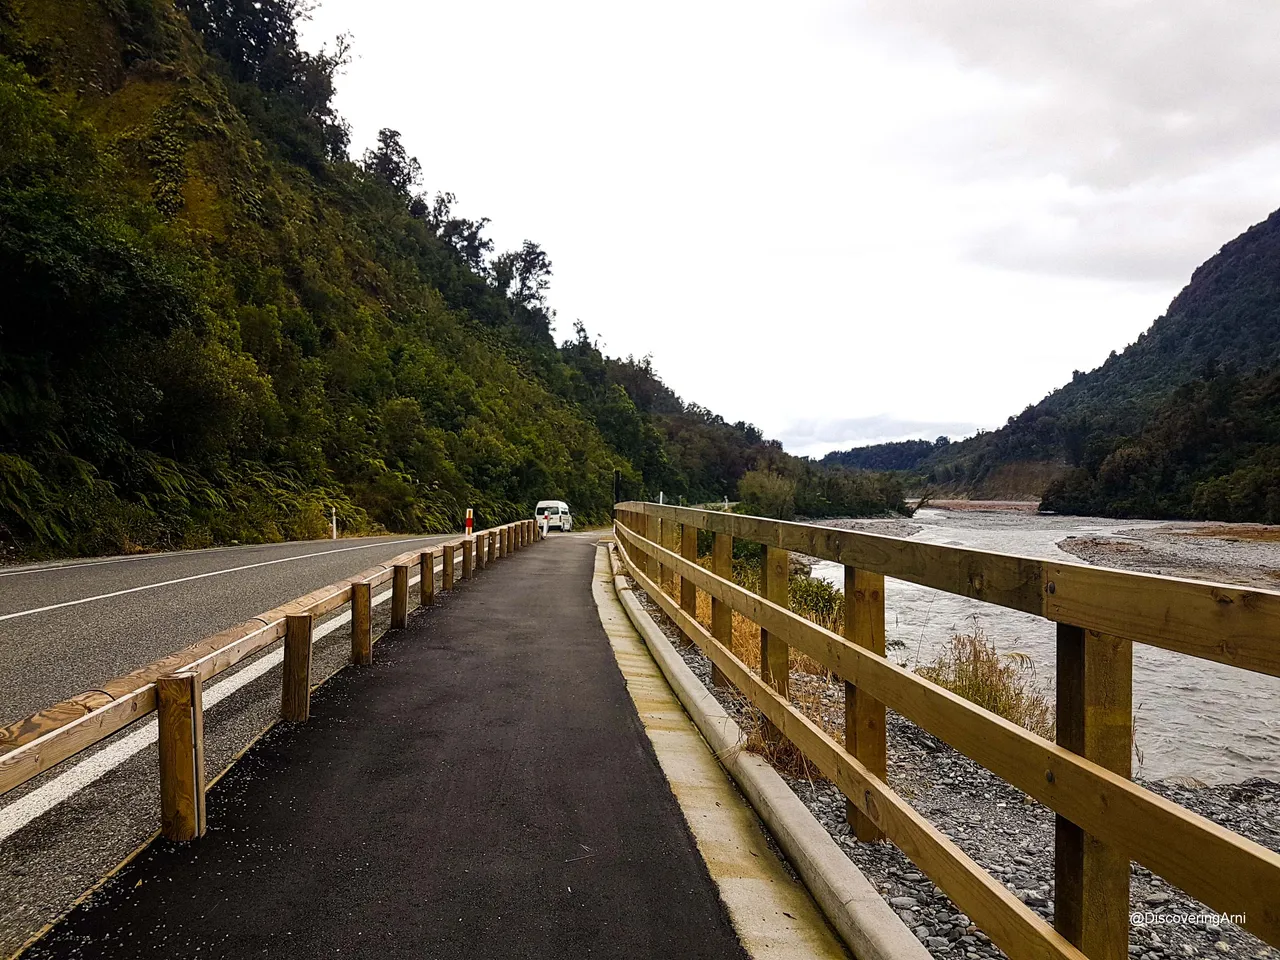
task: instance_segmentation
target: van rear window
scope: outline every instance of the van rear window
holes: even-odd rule
[[[540,513],[545,515],[548,514],[554,516],[558,516],[560,512],[559,507],[555,506],[548,506],[540,508]]]

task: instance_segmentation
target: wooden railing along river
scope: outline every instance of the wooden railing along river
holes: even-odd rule
[[[410,566],[418,565],[420,604],[431,605],[436,593],[435,558],[442,558],[441,590],[452,590],[457,573],[469,580],[476,569],[531,543],[540,535],[532,519],[500,526],[403,554],[348,579],[331,584],[78,695],[0,729],[0,797],[152,713],[158,712],[162,833],[171,839],[186,840],[202,835],[205,829],[202,685],[283,638],[284,646],[281,716],[289,721],[305,721],[309,715],[313,626],[316,619],[351,603],[352,663],[372,663],[372,590],[391,580],[391,629],[401,629],[408,623]]]
[[[1243,915],[1242,927],[1280,947],[1280,855],[1131,781],[1132,643],[1138,642],[1272,676],[1280,676],[1280,593],[962,549],[855,531],[642,502],[619,503],[615,528],[623,561],[633,577],[711,660],[716,681],[731,683],[849,799],[849,821],[863,841],[888,837],[1014,960],[1124,960],[1128,956],[1130,860],[1136,861],[1221,914]],[[886,576],[1040,616],[1057,623],[1057,742],[1050,742],[885,659],[884,605]],[[892,789],[886,778],[885,708],[889,707],[1056,812],[1054,924],[1045,922]],[[844,637],[816,625],[788,608],[789,551],[845,565]],[[845,742],[839,742],[789,702],[789,648],[794,647],[822,664],[845,682]],[[734,537],[765,546],[759,595],[734,583],[731,567]],[[759,677],[731,650],[733,612],[761,627]],[[710,570],[698,563],[698,530],[714,534]],[[710,630],[696,619],[697,590],[711,597]],[[658,585],[674,574],[677,590],[669,597]],[[1241,696],[1247,696],[1247,674],[1241,674]]]

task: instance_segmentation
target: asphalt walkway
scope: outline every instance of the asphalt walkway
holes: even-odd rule
[[[542,958],[547,957],[722,958],[745,957],[626,690],[592,597],[593,538],[563,535],[502,560],[376,645],[374,666],[344,671],[315,693],[308,723],[275,727],[209,792],[209,835],[190,845],[155,843],[28,951],[26,957],[195,957]]]

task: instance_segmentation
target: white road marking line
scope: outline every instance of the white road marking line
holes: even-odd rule
[[[0,615],[0,621],[3,621],[111,598],[172,585],[261,567],[357,550],[363,550],[400,543],[406,544],[431,539],[431,537],[418,537],[397,541],[385,541],[373,544],[368,544],[258,562],[140,586],[7,614]]]
[[[236,547],[221,547],[157,552],[134,555],[91,559],[78,562],[50,562],[37,565],[24,566],[18,569],[0,571],[0,578],[60,571],[126,562],[180,558],[200,555],[218,551],[228,552],[243,549],[258,549],[289,546],[305,543],[324,542],[322,541],[286,541],[278,543],[243,545]],[[380,543],[391,543],[396,541],[383,539]]]
[[[0,809],[0,843],[25,826],[157,741],[159,724],[153,719],[120,740],[76,764],[52,780]],[[278,649],[206,689],[203,695],[204,709],[209,709],[280,664],[283,659],[283,649]],[[316,627],[313,633],[313,642],[331,633],[351,619],[349,610]],[[390,600],[393,591],[387,590],[372,598],[372,606],[376,607]],[[410,587],[418,583],[421,577],[413,576],[409,582]]]
[[[59,571],[87,567],[145,560],[150,560],[187,555],[184,551],[146,554],[126,557],[108,558],[72,563],[55,563],[43,566],[0,572],[0,578]]]

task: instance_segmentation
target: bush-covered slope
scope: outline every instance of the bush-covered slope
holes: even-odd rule
[[[294,62],[275,67],[292,78],[265,89],[206,57],[181,13],[163,2],[136,0],[103,11],[93,0],[29,1],[6,10],[0,94],[6,136],[0,150],[0,286],[8,317],[1,328],[4,522],[15,537],[85,551],[149,544],[192,544],[315,534],[334,505],[344,527],[410,530],[451,525],[468,503],[488,520],[509,519],[539,492],[554,489],[597,517],[609,503],[615,457],[593,426],[539,380],[538,362],[556,362],[545,319],[499,296],[495,312],[455,251],[428,222],[411,215],[395,183],[330,153],[341,128],[325,130],[328,93],[295,92],[292,85],[327,84],[335,63],[285,50]],[[469,310],[489,306],[488,327]],[[253,102],[258,115],[247,117],[238,105]]]
[[[30,554],[81,553],[323,535],[331,508],[345,531],[456,529],[466,506],[477,506],[481,524],[522,516],[538,497],[563,496],[587,521],[606,517],[616,469],[628,496],[734,497],[739,479],[775,447],[747,424],[731,424],[672,395],[645,361],[607,359],[580,328],[576,339],[557,348],[544,295],[552,264],[536,243],[496,254],[478,222],[454,216],[452,195],[420,193],[421,167],[389,129],[359,161],[349,159],[347,127],[332,109],[334,82],[346,55],[344,43],[315,56],[297,47],[297,0],[80,0],[0,0],[0,444],[0,548]]]
[[[1120,437],[1105,445],[1091,445],[1080,465],[1049,485],[1041,508],[1066,513],[1129,517],[1179,518],[1280,523],[1280,367],[1243,376],[1221,371],[1183,384],[1158,405],[1134,437]]]

